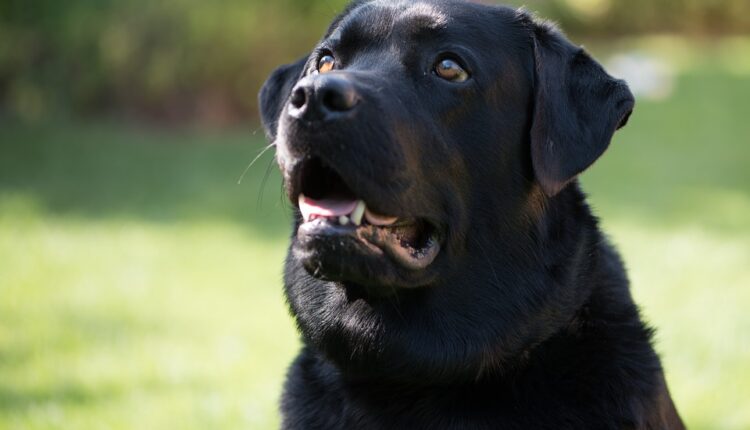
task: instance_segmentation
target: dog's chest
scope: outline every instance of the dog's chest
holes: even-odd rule
[[[621,402],[591,391],[587,395],[583,389],[573,396],[563,387],[551,383],[543,387],[527,385],[527,389],[505,386],[435,387],[427,389],[394,388],[376,384],[345,383],[329,368],[301,363],[299,359],[291,370],[282,403],[285,429],[530,429],[571,429],[590,428],[607,429],[638,428],[636,414],[630,415],[616,405]]]

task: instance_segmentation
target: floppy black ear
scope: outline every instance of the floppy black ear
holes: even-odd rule
[[[271,140],[275,139],[277,131],[277,127],[280,114],[290,95],[292,89],[298,80],[303,70],[308,57],[306,56],[294,63],[282,66],[276,69],[267,80],[262,87],[259,94],[259,101],[261,120],[267,135]]]
[[[531,133],[531,154],[535,176],[548,196],[554,196],[579,174],[587,168],[606,150],[615,131],[625,125],[634,105],[634,99],[625,82],[613,78],[581,48],[575,46],[551,26],[544,24],[535,24],[534,44],[536,67],[536,95]]]

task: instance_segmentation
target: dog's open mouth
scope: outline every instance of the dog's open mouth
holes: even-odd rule
[[[317,158],[307,160],[302,167],[299,192],[297,199],[303,221],[298,231],[298,237],[329,237],[333,239],[345,237],[354,238],[365,247],[359,247],[373,254],[385,254],[402,267],[413,270],[423,269],[433,262],[440,250],[440,243],[437,229],[426,220],[410,216],[391,214],[379,214],[369,208],[366,202],[352,191],[337,172]]]

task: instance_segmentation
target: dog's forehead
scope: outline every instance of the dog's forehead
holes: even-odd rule
[[[458,36],[457,39],[471,38],[471,34],[491,37],[507,27],[504,23],[514,24],[518,22],[518,11],[509,8],[485,5],[475,2],[444,0],[398,1],[374,0],[357,3],[333,24],[325,38],[330,44],[350,47],[366,45],[391,39],[396,42],[401,43],[417,38],[445,36],[445,37]]]
[[[406,32],[411,33],[416,33],[444,28],[448,25],[450,18],[448,13],[437,5],[425,2],[394,2],[375,1],[362,4],[346,13],[331,30],[326,39],[345,42],[349,40],[384,40],[396,32],[402,35]]]

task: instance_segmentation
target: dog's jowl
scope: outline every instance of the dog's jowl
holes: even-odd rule
[[[459,1],[370,1],[353,2],[333,23],[308,56],[274,71],[260,93],[262,120],[271,139],[295,215],[285,273],[285,292],[305,345],[290,368],[281,404],[285,429],[683,429],[667,388],[660,362],[652,346],[652,331],[640,319],[621,260],[599,229],[575,178],[605,152],[615,131],[626,124],[635,103],[629,89],[551,25],[536,21],[522,10]]]

